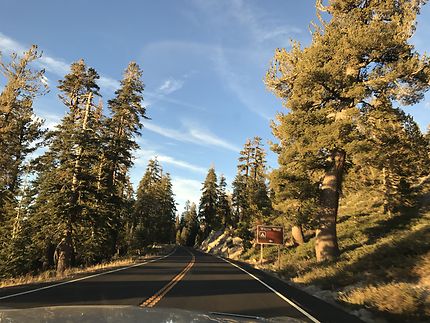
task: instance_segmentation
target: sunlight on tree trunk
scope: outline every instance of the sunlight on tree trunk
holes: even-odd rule
[[[316,239],[315,248],[317,261],[322,261],[335,259],[339,254],[336,231],[336,225],[338,209],[338,205],[344,169],[346,154],[344,151],[336,149],[333,153],[332,157],[333,165],[325,174],[322,184],[321,203],[323,208],[320,220],[320,225],[316,232]]]
[[[291,232],[294,243],[301,245],[305,242],[302,230],[302,226],[300,225],[295,225],[291,227]]]

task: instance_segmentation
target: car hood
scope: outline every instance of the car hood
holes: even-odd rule
[[[224,313],[202,313],[177,309],[161,308],[143,308],[135,306],[55,306],[53,307],[44,307],[20,309],[0,309],[0,322],[44,322],[48,323],[65,322],[131,322],[167,322],[171,323],[178,322],[279,322],[304,322],[293,318],[284,317],[273,319],[267,319],[256,317]]]

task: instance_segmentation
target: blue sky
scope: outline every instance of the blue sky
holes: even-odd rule
[[[4,53],[23,50],[36,43],[44,53],[40,63],[46,70],[51,92],[35,102],[36,114],[46,119],[46,126],[53,127],[67,111],[57,98],[56,82],[67,73],[70,63],[82,58],[102,76],[100,82],[104,102],[111,98],[129,61],[135,60],[144,71],[145,100],[151,120],[144,122],[143,136],[137,140],[142,148],[136,152],[135,165],[130,173],[135,187],[143,174],[149,158],[157,156],[166,171],[171,173],[180,212],[186,199],[198,203],[201,185],[210,166],[214,165],[218,174],[224,173],[230,184],[235,175],[238,153],[247,138],[259,135],[266,142],[272,139],[269,122],[282,107],[281,102],[265,89],[263,79],[274,51],[277,47],[288,47],[290,39],[297,39],[307,46],[311,38],[308,28],[310,20],[315,20],[314,1],[258,0],[189,0],[129,1],[2,1],[2,17],[0,21],[0,50]],[[424,6],[413,41],[420,52],[429,51],[428,37],[430,32],[430,6]],[[430,122],[430,101],[426,100],[416,106],[407,108],[424,131]],[[276,167],[276,156],[268,151],[269,166]]]

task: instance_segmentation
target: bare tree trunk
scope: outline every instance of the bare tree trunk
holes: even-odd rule
[[[304,242],[304,238],[302,229],[301,225],[295,225],[293,226],[292,227],[291,232],[293,240],[293,242],[299,245],[302,245]]]
[[[336,230],[336,225],[340,192],[341,188],[346,155],[345,151],[337,149],[332,152],[332,166],[324,175],[322,186],[321,203],[322,209],[319,221],[319,226],[316,232],[316,239],[315,248],[317,261],[334,260],[339,254]]]

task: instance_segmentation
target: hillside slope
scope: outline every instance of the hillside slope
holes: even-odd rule
[[[370,322],[380,319],[391,322],[424,322],[430,320],[430,180],[427,178],[420,183],[421,194],[417,207],[406,209],[397,214],[387,215],[381,212],[378,202],[370,193],[362,192],[348,196],[341,205],[338,222],[338,237],[342,254],[336,262],[317,263],[314,254],[312,233],[308,234],[308,242],[298,247],[285,247],[282,256],[282,268],[280,272],[276,267],[277,248],[273,247],[265,248],[265,260],[264,268],[274,271],[286,280],[302,287],[306,290],[324,298],[341,304]],[[204,243],[203,250],[237,258],[254,264],[258,262],[260,252],[258,247],[244,251],[239,247],[238,238],[232,238],[233,231],[213,233]],[[367,315],[363,309],[371,310],[372,316]]]

